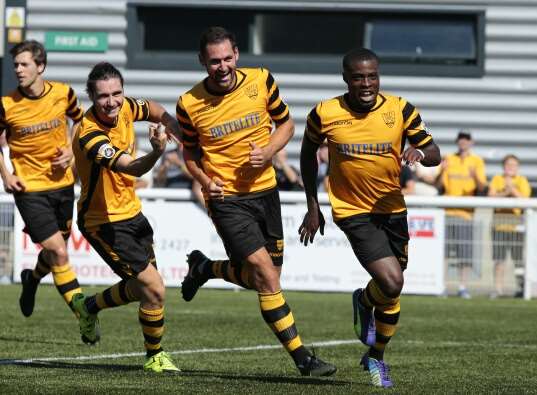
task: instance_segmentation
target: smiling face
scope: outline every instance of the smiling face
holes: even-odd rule
[[[18,81],[19,87],[28,93],[32,91],[38,84],[40,87],[43,82],[41,76],[45,68],[44,64],[37,65],[30,51],[24,51],[15,56],[13,60],[13,65],[15,74]]]
[[[204,53],[200,54],[199,59],[201,64],[206,68],[208,75],[207,83],[211,90],[221,93],[225,93],[231,91],[235,86],[237,78],[236,73],[237,63],[239,56],[238,48],[232,46],[232,43],[227,39],[220,42],[207,44]]]
[[[98,116],[102,120],[110,123],[114,122],[120,111],[124,98],[123,87],[119,78],[111,78],[104,80],[97,80],[95,84],[95,91],[92,95],[91,99]]]
[[[374,107],[379,90],[380,82],[378,67],[378,61],[371,59],[366,60],[357,60],[349,65],[351,66],[343,72],[343,76],[344,80],[347,84],[349,97],[352,104],[358,108],[365,110],[368,110]]]
[[[504,175],[510,177],[516,177],[518,173],[519,167],[519,162],[516,158],[512,157],[510,157],[505,159],[503,165],[504,171]]]

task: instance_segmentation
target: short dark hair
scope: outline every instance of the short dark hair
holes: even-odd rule
[[[458,133],[456,140],[457,141],[461,139],[472,140],[472,137],[470,132],[466,130],[460,130]]]
[[[21,53],[26,51],[31,53],[33,59],[37,65],[44,65],[46,68],[47,60],[47,56],[46,51],[43,45],[39,42],[35,40],[26,40],[19,43],[12,48],[9,51],[13,59],[14,58]]]
[[[229,40],[231,44],[232,48],[237,47],[235,35],[224,28],[219,26],[212,26],[205,30],[202,34],[200,38],[199,47],[199,54],[204,55],[207,45],[216,43],[220,43],[224,41]]]
[[[118,69],[114,67],[111,63],[105,62],[100,62],[93,67],[88,76],[86,84],[86,92],[91,99],[94,95],[96,90],[96,82],[100,80],[106,80],[114,78],[118,78],[121,82],[121,86],[123,87],[124,81],[122,75]]]
[[[518,157],[515,155],[513,154],[509,154],[505,156],[502,161],[502,165],[506,165],[505,164],[509,159],[513,159],[520,163],[520,161]]]
[[[373,51],[366,48],[356,48],[349,51],[344,55],[342,63],[343,69],[345,71],[349,71],[354,63],[358,61],[368,61],[375,60],[379,65],[380,61],[379,58]]]

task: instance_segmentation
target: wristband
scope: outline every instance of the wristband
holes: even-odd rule
[[[423,158],[419,159],[421,160],[425,159],[425,155],[423,151],[420,149],[415,149],[421,156]]]

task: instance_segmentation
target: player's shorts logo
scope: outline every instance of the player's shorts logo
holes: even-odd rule
[[[278,251],[282,251],[284,246],[284,240],[280,240],[282,239],[276,241],[276,246],[278,250]]]
[[[245,88],[245,93],[250,99],[255,100],[257,99],[258,95],[258,89],[257,85],[253,84],[251,85],[250,85]]]

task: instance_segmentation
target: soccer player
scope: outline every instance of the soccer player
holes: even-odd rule
[[[93,106],[85,114],[80,128],[73,139],[73,150],[81,184],[81,193],[78,203],[78,225],[83,235],[103,259],[122,280],[118,283],[100,293],[90,297],[80,294],[74,295],[73,306],[80,316],[80,331],[83,341],[90,344],[97,342],[100,338],[97,314],[100,310],[127,304],[135,301],[139,302],[138,315],[145,341],[146,359],[143,370],[157,372],[178,370],[167,353],[163,351],[161,344],[164,328],[164,307],[165,289],[162,278],[158,272],[153,247],[153,229],[141,211],[141,203],[134,190],[136,178],[149,171],[164,152],[168,135],[179,136],[177,121],[159,104],[149,100],[135,99],[124,96],[122,75],[111,63],[102,62],[94,66],[88,77],[86,89]],[[138,121],[160,122],[150,126],[149,138],[153,151],[137,159],[133,123]]]
[[[6,192],[13,194],[16,205],[25,224],[25,231],[34,243],[42,246],[34,269],[25,269],[21,272],[22,292],[19,300],[20,308],[24,316],[29,317],[33,313],[36,292],[41,279],[51,272],[58,291],[69,307],[73,295],[82,291],[70,263],[66,244],[70,234],[74,200],[74,178],[71,166],[73,157],[71,146],[71,135],[67,118],[73,120],[73,130],[82,119],[83,113],[73,89],[66,84],[45,80],[43,76],[47,62],[45,49],[38,41],[28,40],[18,44],[10,50],[18,83],[18,88],[0,100],[0,132],[6,131],[7,142],[14,171],[9,173],[0,152],[0,172]]]
[[[420,162],[427,167],[440,163],[440,154],[415,107],[402,98],[379,92],[379,60],[374,52],[367,49],[353,49],[343,57],[343,78],[347,85],[347,93],[319,103],[309,114],[301,148],[301,170],[305,187],[308,210],[299,229],[300,239],[306,246],[313,241],[318,229],[323,235],[325,221],[319,207],[317,196],[316,179],[318,170],[316,152],[325,140],[329,149],[329,197],[335,222],[346,235],[359,262],[372,277],[365,289],[358,288],[353,294],[354,326],[357,336],[369,348],[359,362],[369,372],[372,384],[381,387],[392,387],[384,357],[385,347],[395,332],[400,312],[400,296],[403,285],[403,272],[407,265],[408,228],[406,208],[399,181],[402,160],[410,164]],[[411,146],[405,149],[407,140]]]
[[[294,361],[301,374],[309,376],[326,376],[335,373],[336,367],[317,358],[304,347],[298,333],[290,307],[285,300],[280,287],[280,276],[283,259],[283,232],[279,197],[272,160],[274,154],[284,147],[294,133],[294,125],[287,106],[280,97],[278,87],[268,70],[261,68],[237,68],[239,54],[234,35],[220,27],[211,27],[203,33],[200,40],[199,59],[209,76],[180,97],[177,104],[177,117],[183,130],[184,156],[190,172],[201,184],[205,194],[209,214],[224,244],[229,260],[211,260],[199,251],[192,251],[188,257],[189,271],[182,284],[182,296],[187,301],[192,300],[199,288],[210,278],[219,278],[257,292],[262,316]],[[277,126],[272,132],[272,122]]]

